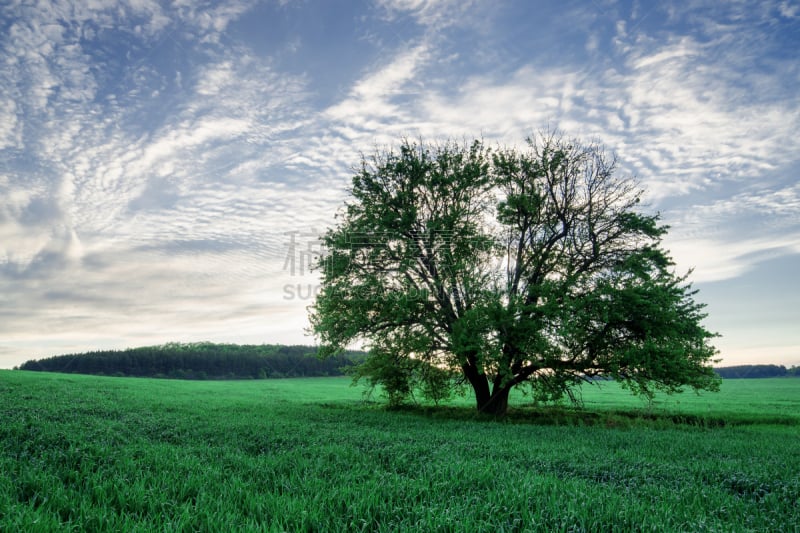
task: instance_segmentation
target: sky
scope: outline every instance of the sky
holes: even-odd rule
[[[800,8],[797,2],[690,1],[670,2],[459,0],[251,0],[158,2],[154,0],[10,0],[0,6],[0,369],[50,355],[176,342],[311,343],[306,312],[319,281],[308,269],[309,258],[320,251],[318,236],[333,223],[361,154],[391,147],[404,137],[434,140],[483,138],[489,144],[521,147],[529,134],[553,128],[587,141],[597,139],[618,158],[620,173],[635,176],[646,190],[647,208],[672,228],[664,241],[681,273],[687,271],[706,309],[723,365],[754,363],[800,365]]]

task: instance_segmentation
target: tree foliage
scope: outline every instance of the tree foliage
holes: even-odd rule
[[[372,351],[361,373],[392,388],[388,381],[411,376],[418,365],[458,372],[473,389],[478,410],[499,415],[506,411],[509,391],[517,385],[530,385],[540,396],[559,397],[577,382],[603,376],[622,381],[635,392],[649,395],[657,388],[672,392],[684,387],[715,389],[718,381],[709,365],[716,352],[709,340],[715,336],[702,326],[703,306],[694,301],[694,292],[685,277],[674,274],[672,262],[660,241],[668,229],[659,223],[659,215],[647,215],[638,209],[643,192],[634,180],[616,175],[615,162],[600,146],[546,133],[529,139],[526,149],[489,149],[483,142],[431,144],[404,140],[397,150],[379,151],[363,159],[352,180],[351,197],[323,240],[328,253],[319,263],[323,287],[310,313],[312,328],[323,344],[322,354],[335,354],[359,339]],[[411,391],[401,387],[394,390],[399,397]],[[442,379],[435,387],[449,387]]]

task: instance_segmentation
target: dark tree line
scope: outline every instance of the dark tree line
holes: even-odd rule
[[[800,377],[800,367],[792,367],[788,369],[782,365],[767,364],[769,365],[743,365],[715,368],[715,371],[720,377],[729,379],[744,378],[756,378],[779,377],[789,376]]]
[[[361,361],[365,354],[358,352],[347,352],[329,359],[321,359],[316,355],[317,349],[309,346],[216,344],[212,343],[170,343],[165,345],[134,348],[123,350],[109,350],[56,356],[24,362],[19,368],[23,370],[119,376],[154,377],[189,379],[258,379],[292,377],[333,376],[343,375],[345,368]]]

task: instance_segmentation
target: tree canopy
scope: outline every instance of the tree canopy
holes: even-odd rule
[[[322,343],[322,354],[336,354],[355,341],[362,341],[371,351],[359,375],[385,387],[393,401],[399,401],[418,384],[435,397],[445,397],[458,381],[471,387],[479,411],[498,415],[506,412],[509,390],[520,385],[530,386],[539,397],[557,398],[581,381],[604,377],[622,381],[635,392],[650,395],[656,390],[715,389],[719,383],[710,365],[717,350],[709,343],[714,336],[701,323],[705,316],[685,275],[676,275],[671,258],[660,243],[667,230],[656,214],[647,214],[638,209],[643,192],[634,179],[617,175],[614,160],[600,146],[550,133],[530,137],[524,149],[488,148],[484,142],[435,144],[403,140],[398,149],[380,150],[363,158],[352,180],[351,197],[323,238],[327,254],[319,261],[323,286],[310,312],[311,327]]]

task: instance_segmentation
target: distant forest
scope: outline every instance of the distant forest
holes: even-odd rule
[[[344,369],[362,361],[365,356],[363,352],[354,351],[323,360],[315,356],[317,348],[309,346],[216,344],[212,343],[170,343],[164,345],[118,350],[94,351],[85,353],[62,355],[26,362],[18,368],[22,370],[117,376],[127,376],[201,380],[208,379],[256,379],[325,376],[339,376],[344,374]]]
[[[800,377],[800,367],[794,366],[787,369],[784,365],[740,365],[734,366],[716,368],[715,372],[724,379],[755,378],[780,377]]]

